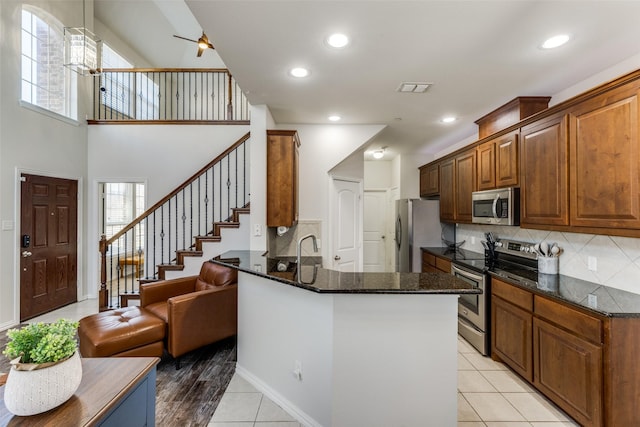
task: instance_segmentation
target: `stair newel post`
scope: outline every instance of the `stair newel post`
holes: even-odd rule
[[[228,95],[227,116],[227,120],[233,120],[233,94],[232,81],[233,79],[231,74],[227,71],[228,77]]]
[[[102,234],[99,244],[99,251],[101,256],[100,261],[100,278],[99,301],[99,311],[103,311],[108,310],[108,292],[106,284],[107,278],[107,262],[106,258],[107,246],[107,242],[106,235]]]

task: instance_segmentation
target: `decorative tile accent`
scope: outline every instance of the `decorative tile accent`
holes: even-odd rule
[[[560,258],[560,274],[640,294],[640,239],[634,238],[612,236],[525,229],[518,227],[490,226],[485,225],[459,224],[456,231],[458,242],[465,241],[461,248],[482,253],[483,249],[480,241],[485,240],[484,233],[490,231],[494,233],[498,238],[505,238],[535,243],[545,240],[549,242],[556,242],[564,251]],[[588,266],[588,257],[595,257],[597,261],[597,271],[589,271]],[[471,237],[475,238],[475,244],[471,244]]]

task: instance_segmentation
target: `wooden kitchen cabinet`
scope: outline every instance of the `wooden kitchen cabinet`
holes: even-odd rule
[[[497,188],[517,186],[519,182],[518,145],[518,137],[519,131],[514,131],[481,144],[476,148],[478,169],[477,177],[478,183],[478,190],[488,190]]]
[[[542,319],[533,318],[534,354],[534,385],[575,419],[583,425],[596,426],[602,425],[602,416],[603,406],[601,381],[603,377],[602,352],[602,347],[594,344],[572,333],[567,332]]]
[[[568,121],[567,115],[562,113],[521,128],[521,156],[520,160],[521,172],[521,227],[527,227],[538,228],[542,225],[569,225],[568,162],[568,137],[567,133]]]
[[[528,381],[533,381],[532,323],[533,319],[532,311],[532,304],[533,298],[531,294],[492,277],[492,298],[491,303],[492,333],[491,337],[493,354]]]
[[[570,147],[571,197],[570,201],[571,225],[584,227],[627,228],[640,229],[640,142],[639,138],[640,112],[638,101],[640,90],[640,82],[618,88],[597,97],[587,100],[571,110],[570,117]]]
[[[455,200],[454,204],[455,208],[455,222],[460,223],[472,223],[472,192],[476,190],[476,149],[471,149],[459,154],[455,158],[455,167],[454,194]]]
[[[442,222],[455,222],[456,217],[455,210],[455,160],[452,158],[440,162],[440,166],[440,218]]]
[[[292,130],[267,130],[267,226],[274,227],[283,226],[290,227],[297,223],[298,217],[298,209],[299,149],[300,143],[297,132]]]
[[[635,407],[640,398],[640,371],[637,367],[637,353],[640,348],[640,318],[632,316],[626,317],[616,317],[601,315],[559,300],[550,298],[534,290],[526,289],[492,277],[491,281],[492,291],[492,357],[505,363],[582,425],[588,427],[640,425],[640,414]]]
[[[427,251],[423,250],[422,253],[422,272],[426,273],[433,272],[451,274],[451,261],[448,259],[436,256],[436,255]]]
[[[420,173],[420,197],[430,197],[439,195],[440,191],[439,174],[440,176],[439,163],[436,163],[423,166],[419,169]]]

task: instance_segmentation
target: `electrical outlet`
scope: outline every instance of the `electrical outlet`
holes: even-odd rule
[[[587,305],[592,308],[597,308],[597,296],[593,294],[588,294]]]
[[[321,243],[321,239],[317,238],[319,239],[316,239],[317,247],[319,251],[322,247]]]
[[[260,224],[254,224],[254,236],[261,236],[262,234],[262,228]]]
[[[476,241],[475,236],[471,236],[471,243],[472,245],[476,243]]]
[[[588,270],[593,271],[597,271],[597,258],[592,256],[588,256]]]

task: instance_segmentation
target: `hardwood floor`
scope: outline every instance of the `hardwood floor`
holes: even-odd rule
[[[156,398],[156,426],[160,427],[207,426],[211,419],[235,371],[236,357],[236,338],[232,337],[194,351],[184,356],[181,361],[181,369],[176,370],[174,360],[166,354],[157,367]],[[0,355],[0,373],[9,372],[9,361],[4,355]],[[0,349],[4,350],[7,341],[6,332],[0,332]]]

